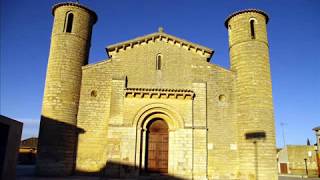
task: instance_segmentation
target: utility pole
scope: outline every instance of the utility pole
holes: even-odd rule
[[[282,122],[280,124],[282,129],[283,143],[285,145],[283,145],[285,149],[286,144],[285,139],[285,135],[284,126],[288,124],[283,122]]]
[[[319,151],[317,147],[316,146],[316,151],[315,149],[316,155],[316,159],[317,167],[318,169],[317,168],[318,174],[319,179],[320,177],[320,164]]]

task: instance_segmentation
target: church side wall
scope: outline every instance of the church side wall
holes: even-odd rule
[[[80,173],[95,173],[102,172],[106,165],[107,159],[107,154],[106,150],[107,148],[108,142],[106,138],[108,135],[108,124],[110,112],[111,83],[111,71],[103,67],[94,67],[96,68],[83,69],[82,84],[81,90],[77,126],[84,131],[80,132],[78,144],[77,154],[76,171]]]
[[[238,154],[237,131],[237,124],[235,110],[236,110],[234,92],[234,73],[214,65],[198,64],[192,66],[193,76],[195,82],[206,82],[206,96],[204,100],[206,104],[207,131],[208,131],[206,144],[207,152],[208,165],[207,169],[208,173],[208,179],[232,179],[236,177],[238,173]],[[196,110],[194,114],[198,113]]]
[[[213,178],[224,179],[234,179],[238,171],[238,154],[237,131],[237,122],[235,116],[235,105],[234,96],[233,75],[229,72],[220,72],[220,76],[212,76],[210,81],[208,83],[208,92],[207,96],[208,112],[208,163],[209,161],[208,168],[209,179],[215,179]]]
[[[205,179],[207,176],[208,159],[207,148],[207,139],[208,135],[207,130],[207,96],[207,82],[193,82],[192,85],[192,90],[194,91],[195,95],[193,102],[192,112],[193,116],[192,126],[193,130],[193,147],[192,145],[193,151],[193,179]]]

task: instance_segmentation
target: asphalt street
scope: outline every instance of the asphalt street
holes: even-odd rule
[[[18,167],[17,165],[17,180],[61,180],[65,179],[70,180],[95,180],[108,179],[110,178],[88,177],[89,176],[82,177],[76,176],[57,178],[59,177],[35,177],[34,174],[34,166],[30,166],[30,165],[23,166],[19,165]],[[320,180],[320,178],[309,178],[295,177],[283,176],[279,176],[279,180],[299,180],[303,179],[306,180]],[[149,179],[147,178],[142,178],[145,179]],[[115,179],[114,179],[112,180],[117,180]],[[151,177],[150,179],[152,179]],[[129,180],[128,178],[127,180]]]

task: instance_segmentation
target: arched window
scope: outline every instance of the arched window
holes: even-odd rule
[[[231,35],[231,31],[232,33],[231,29],[231,25],[228,25],[228,31],[230,37]]]
[[[255,20],[253,19],[250,20],[250,25],[251,39],[255,39],[255,26],[254,28]]]
[[[68,13],[66,17],[65,28],[65,32],[70,33],[72,32],[73,21],[74,15],[72,13]]]
[[[161,70],[161,65],[162,55],[160,54],[158,54],[156,58],[156,70]]]

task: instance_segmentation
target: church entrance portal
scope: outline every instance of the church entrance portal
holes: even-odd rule
[[[146,163],[147,171],[153,173],[168,173],[168,126],[164,120],[160,119],[154,119],[148,124],[147,129],[147,133],[146,154]]]

